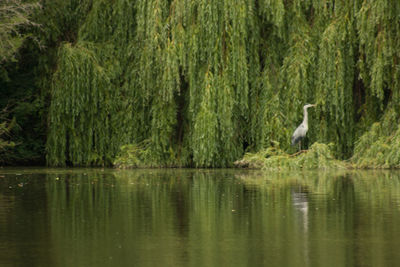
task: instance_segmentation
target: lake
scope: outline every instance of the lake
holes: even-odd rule
[[[212,170],[170,169],[140,170],[20,168],[1,168],[0,173],[0,266],[196,266],[201,267],[224,266],[396,266],[400,261],[400,172],[388,171],[275,172],[229,169]]]

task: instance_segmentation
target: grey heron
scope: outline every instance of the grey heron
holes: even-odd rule
[[[314,107],[317,105],[313,104],[307,104],[303,106],[304,113],[304,117],[303,121],[297,128],[294,132],[291,138],[292,146],[297,145],[295,144],[299,143],[299,147],[301,147],[301,140],[305,137],[308,130],[308,114],[307,109],[310,107]]]

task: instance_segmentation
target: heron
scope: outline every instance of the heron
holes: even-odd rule
[[[305,104],[303,108],[304,112],[304,116],[303,121],[297,128],[294,132],[291,138],[292,146],[297,145],[295,144],[299,143],[299,151],[301,147],[301,140],[304,139],[308,130],[308,114],[307,109],[310,107],[314,107],[317,105],[315,104]]]

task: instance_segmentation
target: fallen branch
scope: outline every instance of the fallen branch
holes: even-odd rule
[[[289,157],[294,157],[306,152],[308,152],[308,150],[301,150],[293,154],[289,155]]]

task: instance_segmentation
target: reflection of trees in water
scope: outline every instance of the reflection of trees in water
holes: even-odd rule
[[[308,231],[307,237],[310,242],[310,255],[311,263],[322,266],[324,262],[319,262],[328,252],[338,265],[369,265],[384,266],[389,265],[399,259],[393,248],[398,247],[398,241],[400,237],[400,219],[397,215],[399,210],[400,188],[400,176],[398,172],[370,172],[350,171],[342,173],[317,173],[308,172],[292,174],[266,174],[256,177],[241,177],[248,187],[257,187],[261,194],[268,195],[277,195],[290,189],[292,203],[294,210],[293,214],[297,214],[297,218],[301,218],[308,226],[301,228]]]
[[[273,173],[229,170],[138,170],[131,171],[85,170],[54,170],[48,172],[45,181],[39,178],[32,187],[20,188],[25,195],[6,195],[7,188],[0,185],[1,201],[8,198],[16,212],[13,219],[5,220],[11,223],[15,218],[22,217],[32,220],[31,226],[17,226],[9,224],[8,229],[18,230],[33,242],[45,236],[44,242],[52,246],[54,253],[46,256],[53,265],[73,265],[81,261],[97,265],[108,263],[118,265],[165,266],[185,265],[190,266],[255,266],[259,265],[286,266],[325,266],[326,261],[339,265],[368,265],[372,262],[383,267],[400,258],[394,251],[400,238],[400,218],[392,210],[399,211],[400,181],[398,172],[343,172],[334,174],[323,172]],[[14,253],[21,253],[22,246]],[[28,236],[29,228],[34,234]],[[25,251],[28,258],[32,255]],[[25,214],[29,209],[33,213]],[[43,226],[34,229],[39,224]]]
[[[226,228],[232,229],[232,223],[218,225],[214,224],[227,214],[231,216],[237,201],[225,201],[225,198],[240,195],[240,190],[231,185],[225,178],[230,175],[222,172],[217,176],[208,171],[150,170],[145,171],[93,172],[87,175],[83,173],[71,175],[49,175],[48,180],[49,184],[48,188],[49,202],[55,212],[52,216],[55,236],[73,243],[73,239],[81,241],[74,250],[78,258],[84,258],[93,251],[103,251],[105,261],[110,254],[114,255],[119,253],[117,246],[130,247],[131,253],[130,258],[149,266],[165,265],[160,259],[168,259],[173,262],[199,260],[203,261],[207,257],[198,259],[193,253],[189,253],[188,247],[196,247],[200,248],[206,243],[215,244],[214,240],[223,237]],[[202,251],[206,255],[215,255],[212,249],[219,249],[211,246]],[[114,243],[117,233],[124,238],[121,244]],[[58,243],[61,249],[68,249],[64,243]],[[142,261],[151,258],[147,265]],[[119,260],[127,259],[126,255]],[[73,259],[59,259],[68,261]]]
[[[391,254],[389,245],[396,246],[392,233],[398,233],[400,223],[397,217],[390,221],[385,219],[385,214],[389,214],[391,209],[399,209],[399,175],[395,173],[339,173],[334,175],[316,172],[267,174],[260,172],[222,170],[218,171],[152,170],[118,171],[110,170],[61,170],[48,172],[46,181],[38,179],[36,187],[31,187],[16,202],[12,195],[8,196],[3,193],[1,201],[9,201],[18,206],[18,210],[8,222],[20,216],[32,220],[31,227],[8,224],[9,229],[19,231],[29,243],[47,236],[44,243],[55,244],[51,262],[72,265],[83,259],[96,263],[112,260],[116,264],[125,264],[127,259],[145,266],[178,264],[183,262],[193,265],[256,265],[263,261],[280,266],[321,264],[327,250],[339,262],[363,265],[374,259],[364,251],[370,251],[371,243],[359,241],[373,238],[374,233],[379,236],[378,242],[372,243],[372,248],[382,254],[377,260],[380,265],[388,262],[389,254],[394,260],[399,257]],[[28,250],[24,250],[25,258],[31,257]],[[47,196],[37,200],[38,195]],[[4,193],[8,188],[0,188]],[[29,214],[21,214],[29,211],[34,211]]]
[[[49,235],[48,210],[44,181],[40,175],[22,174],[10,174],[8,175],[2,175],[0,186],[0,242],[1,246],[0,259],[0,264],[6,266],[54,266],[53,254],[48,254],[52,246],[51,239]]]

